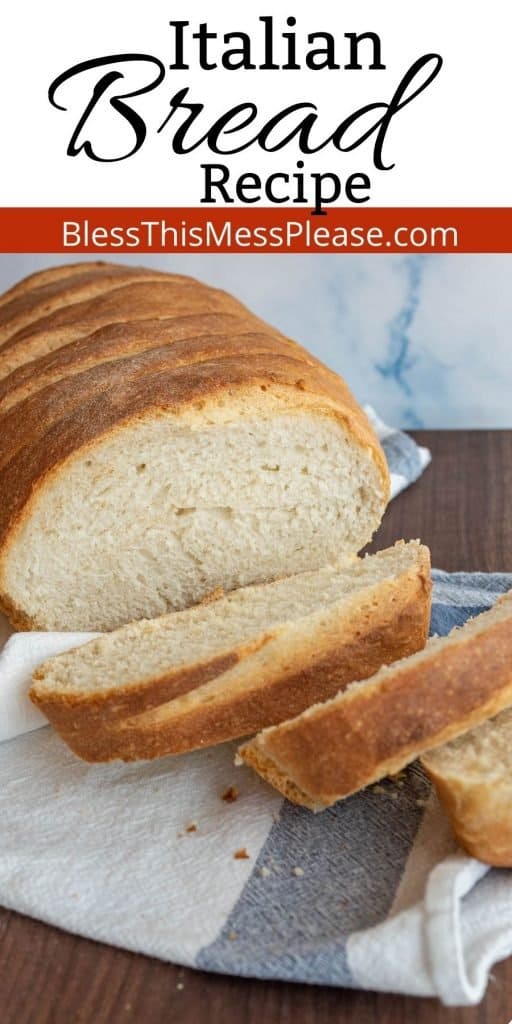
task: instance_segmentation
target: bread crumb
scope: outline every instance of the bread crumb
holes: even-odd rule
[[[188,826],[187,824],[185,831],[188,833],[193,833],[197,831],[197,825],[195,822],[191,822]]]
[[[417,807],[424,807],[428,804],[428,799],[417,798],[415,802]]]
[[[184,983],[182,982],[178,982],[176,986],[176,989],[180,991],[184,989]]]
[[[241,757],[239,753],[236,753],[235,756],[234,760],[234,764],[237,768],[244,765],[244,761],[242,757]]]
[[[227,937],[229,941],[236,941],[238,938],[237,932],[231,931],[228,935]]]
[[[245,847],[240,848],[234,852],[233,857],[235,859],[249,859],[250,856]]]
[[[297,877],[302,877],[304,874],[304,870],[300,867],[297,866],[292,868],[292,874]]]
[[[227,803],[233,803],[238,799],[239,793],[238,789],[234,786],[229,786],[223,793],[221,797],[222,800]]]
[[[217,601],[221,599],[225,596],[225,590],[221,587],[219,587],[214,590],[205,596],[199,603],[200,607],[208,605]],[[184,510],[179,509],[177,514],[183,514]]]
[[[264,879],[269,877],[271,874],[271,872],[269,868],[265,866],[263,866],[260,870],[259,872],[260,876]]]
[[[372,788],[372,792],[378,795],[384,795],[386,794],[386,790],[384,786],[380,785],[374,785]]]

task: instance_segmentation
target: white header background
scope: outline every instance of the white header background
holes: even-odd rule
[[[160,135],[155,132],[169,111],[169,100],[179,89],[189,86],[189,99],[207,104],[200,122],[205,132],[214,119],[238,102],[253,101],[259,106],[258,125],[291,102],[312,101],[319,107],[322,135],[329,135],[340,121],[366,102],[389,102],[404,73],[417,58],[429,52],[441,53],[445,64],[435,81],[417,98],[395,116],[386,139],[385,154],[397,166],[385,173],[372,167],[372,140],[348,155],[329,147],[317,155],[305,158],[305,173],[331,171],[344,179],[352,172],[368,172],[372,183],[370,206],[512,206],[511,150],[509,120],[511,90],[509,8],[506,0],[366,0],[317,0],[313,3],[272,0],[243,4],[229,0],[146,0],[89,0],[85,5],[63,0],[18,0],[4,13],[0,53],[2,175],[0,181],[0,206],[198,206],[203,190],[202,162],[227,163],[233,179],[247,170],[265,176],[274,171],[293,171],[301,155],[294,143],[276,154],[266,154],[255,146],[238,156],[218,157],[203,146],[188,157],[173,155],[170,144],[172,122]],[[190,40],[190,71],[169,71],[157,90],[130,101],[148,124],[145,146],[132,158],[118,163],[94,163],[82,153],[72,159],[65,154],[69,139],[99,71],[61,89],[60,99],[69,103],[68,112],[54,109],[48,101],[48,88],[53,79],[79,61],[126,52],[152,54],[168,66],[174,55],[169,20],[190,20],[194,31],[200,21],[207,21],[212,32],[246,31],[254,37],[254,62],[261,60],[263,28],[257,18],[273,14],[276,37],[287,30],[286,16],[295,15],[299,57],[308,32],[329,31],[339,39],[339,63],[348,61],[348,43],[343,33],[373,31],[381,36],[384,71],[203,71],[194,64],[197,42]],[[108,112],[95,124],[107,146],[121,127],[118,114]],[[221,41],[211,51],[222,54]]]

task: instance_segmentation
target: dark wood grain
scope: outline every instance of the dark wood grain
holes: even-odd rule
[[[191,971],[84,940],[11,912],[0,910],[0,1024],[203,1024],[412,1024],[508,1024],[512,1016],[512,960],[496,967],[484,1003],[477,1008],[446,1010],[435,1001],[308,986],[243,980]],[[373,547],[382,547],[401,537],[419,537],[431,547],[434,566],[451,570],[512,571],[512,432],[467,431],[459,432],[418,432],[417,439],[431,447],[434,461],[420,481],[392,503]]]

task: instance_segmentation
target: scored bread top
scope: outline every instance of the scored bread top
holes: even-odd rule
[[[61,305],[47,315],[42,315],[9,334],[0,346],[0,380],[21,366],[89,334],[101,327],[115,323],[126,323],[149,318],[174,317],[181,312],[190,312],[192,285],[176,276],[149,271],[133,270],[132,275],[116,275],[115,279],[99,277],[93,284],[97,292],[85,298],[74,295],[75,301],[65,302],[64,298],[70,294],[67,288],[60,297]],[[211,312],[218,308],[240,312],[244,308],[233,298],[221,298],[222,294],[198,284],[194,292],[194,312]],[[18,301],[27,301],[31,294]],[[9,307],[0,307],[1,313]]]
[[[261,352],[262,336],[266,337],[266,350],[274,345],[281,345],[291,352],[295,347],[302,351],[294,342],[279,338],[262,325],[256,333],[252,318],[234,313],[200,312],[193,315],[170,315],[156,320],[143,319],[127,322],[112,323],[82,336],[78,326],[76,339],[37,357],[37,376],[31,362],[24,363],[0,381],[0,413],[4,412],[24,399],[61,379],[118,359],[124,359],[140,352],[186,341],[197,348],[198,343],[206,344],[208,340],[217,337],[225,344],[230,346],[245,344],[252,347],[253,339],[258,339]],[[172,302],[169,309],[175,310]]]
[[[158,271],[122,266],[108,265],[103,268],[93,268],[90,272],[86,269],[69,277],[59,277],[42,285],[36,285],[14,296],[8,301],[0,305],[0,352],[2,354],[3,346],[9,343],[15,333],[25,330],[40,319],[60,309],[105,293],[124,281],[151,280],[161,280],[165,275]]]
[[[61,279],[73,277],[84,272],[101,274],[111,265],[105,261],[84,261],[76,263],[68,263],[47,268],[34,272],[12,286],[0,296],[0,306],[21,295],[34,289]]]

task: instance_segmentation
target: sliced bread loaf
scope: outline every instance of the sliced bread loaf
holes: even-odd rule
[[[154,620],[133,623],[45,663],[36,671],[30,695],[73,750],[86,760],[151,758],[205,746],[248,734],[303,710],[313,702],[334,695],[350,680],[371,674],[381,665],[423,647],[427,636],[430,610],[430,566],[428,550],[417,542],[401,543],[374,556],[352,560],[266,584],[241,589],[203,605]]]
[[[239,749],[241,757],[292,801],[315,810],[320,810],[389,774],[395,773],[429,749],[462,734],[512,703],[512,595],[511,591],[490,610],[471,620],[445,637],[431,639],[422,651],[381,670],[371,678],[348,687],[344,693],[325,703],[310,708],[298,717],[261,733]]]
[[[218,586],[227,590],[315,568],[361,549],[377,528],[388,498],[389,479],[384,455],[365,416],[342,381],[307,352],[259,320],[232,297],[187,278],[108,266],[37,281],[0,307],[0,322],[7,336],[0,351],[0,447],[0,605],[17,628],[104,631],[141,617],[153,617],[197,603]],[[16,331],[21,316],[28,318],[25,328]],[[39,315],[48,301],[53,312]]]
[[[433,782],[459,842],[473,856],[494,866],[512,867],[512,709],[509,708],[455,740],[429,752],[422,757],[421,762]]]

